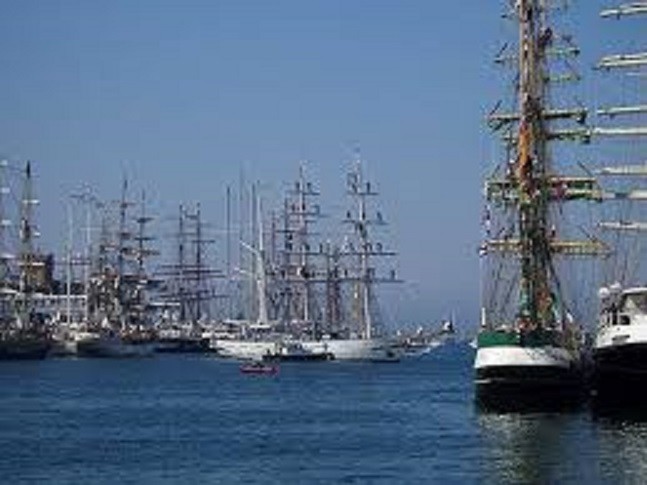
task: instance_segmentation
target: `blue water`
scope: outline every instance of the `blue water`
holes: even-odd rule
[[[345,484],[440,483],[593,483],[642,482],[647,475],[647,423],[636,418],[598,417],[585,408],[571,413],[491,414],[478,411],[472,403],[472,351],[466,346],[449,346],[420,359],[394,364],[308,363],[283,364],[278,377],[240,375],[237,364],[204,356],[168,356],[138,360],[53,360],[17,363],[3,362],[0,366],[0,483],[135,483],[140,484],[195,483],[341,483]]]

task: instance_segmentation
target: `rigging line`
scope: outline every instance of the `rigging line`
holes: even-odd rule
[[[492,263],[491,274],[492,272],[492,278],[489,279],[493,283],[490,289],[489,293],[489,297],[486,306],[488,309],[492,309],[493,314],[498,312],[495,296],[498,292],[499,283],[503,280],[501,278],[501,274],[503,267],[503,263],[499,261],[496,263]],[[490,266],[487,262],[485,266]]]
[[[555,267],[553,258],[549,256],[548,260],[548,264],[549,272],[553,281],[554,287],[559,299],[560,311],[560,318],[563,317],[563,310],[568,311],[567,303],[567,299],[563,289],[562,283],[558,277]],[[564,322],[560,322],[563,331],[563,326]]]
[[[628,245],[630,246],[626,248],[626,251],[622,251],[623,255],[622,256],[623,258],[621,264],[621,271],[619,275],[619,281],[623,282],[628,281],[629,265],[631,250],[631,244]],[[631,218],[632,206],[634,205],[630,203],[626,209],[623,215],[625,220]],[[618,230],[618,244],[622,236]],[[629,241],[631,236],[628,236]],[[634,242],[635,245],[635,239]]]
[[[489,292],[489,298],[487,302],[487,308],[491,308],[494,312],[499,310],[496,306],[496,300],[495,296],[498,292],[498,284],[501,279],[501,273],[503,265],[503,262],[500,261],[495,264],[493,261],[491,270],[493,277],[489,280],[494,283]],[[496,236],[499,237],[505,228],[501,227],[497,232]],[[485,263],[486,267],[491,265],[489,263]]]
[[[512,294],[515,288],[520,288],[520,280],[521,276],[520,271],[513,271],[513,277],[509,280],[510,282],[507,291],[506,291],[502,300],[502,308],[506,302],[512,298]],[[513,320],[513,324],[516,324],[516,314],[511,316]],[[513,308],[518,309],[518,304],[515,304]]]
[[[629,265],[629,253],[633,252],[634,257],[630,259],[633,261],[639,261],[640,250],[641,242],[640,243],[641,237],[633,237],[632,251],[627,251],[627,264],[626,268],[625,281],[630,282],[634,280],[639,264]]]
[[[500,305],[496,305],[497,299],[496,297],[499,293],[499,287],[498,283],[501,282],[501,287],[506,280],[502,277],[502,273],[508,270],[511,265],[513,267],[519,264],[514,258],[508,258],[501,255],[498,266],[498,270],[495,276],[495,285],[491,295],[491,307],[495,309],[495,314],[501,313],[502,318],[511,318],[515,322],[515,315],[509,316],[505,314],[506,305],[510,300],[515,289],[519,287],[520,283],[520,273],[514,269],[509,273],[513,276],[507,280],[508,284],[507,289],[503,288],[501,291],[503,297],[500,301]],[[509,210],[508,223],[500,229],[497,235],[498,236],[507,228],[514,228],[516,223],[517,215],[516,210]],[[516,308],[517,304],[509,308]]]

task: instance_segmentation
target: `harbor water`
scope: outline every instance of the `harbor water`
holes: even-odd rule
[[[174,483],[342,483],[349,484],[438,483],[594,483],[641,482],[647,474],[647,421],[635,415],[599,415],[588,408],[558,413],[485,413],[473,405],[472,363],[474,351],[467,345],[447,345],[427,355],[395,364],[371,364],[334,362],[283,364],[277,376],[240,374],[238,363],[205,356],[172,355],[140,359],[68,359],[0,363],[0,475],[3,483],[169,484]]]

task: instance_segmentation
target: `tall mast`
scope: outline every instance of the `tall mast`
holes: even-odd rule
[[[552,33],[547,26],[542,25],[544,16],[538,0],[520,0],[519,5],[519,95],[520,119],[517,144],[517,157],[515,168],[520,194],[519,214],[518,218],[521,249],[521,300],[520,317],[526,317],[540,325],[546,325],[550,306],[549,273],[550,256],[548,236],[546,229],[548,214],[547,199],[536,189],[543,185],[548,166],[545,127],[541,118],[545,97],[545,84],[544,51]],[[546,40],[542,46],[539,40],[539,32]]]
[[[185,217],[185,211],[183,205],[179,205],[178,230],[178,259],[177,268],[179,308],[180,312],[179,318],[181,323],[185,323],[187,315],[186,286],[185,247],[185,237],[186,237],[184,225]]]
[[[524,328],[551,328],[564,321],[566,309],[554,261],[554,255],[598,255],[606,249],[598,240],[572,241],[558,239],[556,213],[551,207],[572,200],[602,201],[603,193],[595,178],[588,173],[584,176],[569,176],[556,173],[548,144],[572,141],[589,142],[592,132],[586,125],[587,111],[583,108],[549,107],[548,94],[550,84],[578,81],[579,76],[573,73],[566,75],[551,73],[548,60],[561,61],[572,71],[571,65],[564,60],[579,54],[570,37],[555,33],[548,24],[549,0],[518,0],[514,16],[518,24],[518,49],[515,57],[517,70],[515,79],[516,99],[513,113],[492,112],[488,119],[494,132],[506,128],[502,135],[508,158],[504,169],[496,172],[486,183],[486,197],[495,207],[486,206],[484,219],[487,242],[481,247],[481,254],[502,253],[514,256],[493,267],[494,272],[486,284],[493,292],[484,303],[494,315],[483,314],[483,321],[499,324],[510,319]],[[518,271],[507,284],[502,277],[504,263]],[[490,215],[493,209],[503,216],[492,232]],[[518,287],[518,302],[510,306],[512,290]],[[497,59],[498,63],[507,63],[508,58],[504,51]]]
[[[206,296],[203,292],[203,281],[204,277],[203,270],[203,234],[201,204],[198,202],[196,206],[195,219],[195,280],[196,288],[194,321],[198,323],[203,315],[203,306],[202,301]]]
[[[67,213],[68,231],[66,245],[66,324],[71,325],[71,298],[73,262],[73,236],[74,235],[72,206],[68,199],[66,206]]]
[[[9,162],[3,159],[0,163],[0,291],[5,289],[9,286],[10,268],[9,264],[13,257],[8,251],[7,240],[7,232],[11,224],[6,211],[5,198],[9,193],[9,187],[6,172]],[[0,295],[2,298],[2,313],[0,317],[6,317],[6,309],[4,306],[6,302],[5,295]]]
[[[298,203],[297,212],[298,226],[297,230],[299,247],[300,271],[303,287],[302,293],[303,297],[303,311],[302,318],[305,323],[311,320],[310,310],[311,304],[311,286],[309,280],[309,254],[308,213],[308,204],[307,197],[311,195],[312,189],[309,183],[306,183],[304,162],[299,165],[299,178],[297,184],[297,191]]]
[[[233,293],[232,282],[232,262],[231,239],[231,187],[227,185],[226,190],[225,213],[225,225],[226,247],[226,259],[227,297],[227,317],[232,319],[233,306],[232,291]]]
[[[257,182],[251,183],[251,193],[249,201],[249,224],[250,246],[251,257],[249,259],[250,264],[249,269],[249,274],[253,276],[249,280],[249,290],[248,309],[250,320],[255,314],[258,315],[258,302],[259,295],[257,294],[258,290],[256,278],[257,272],[257,258],[256,254],[257,250],[256,232],[257,220],[257,207],[256,203],[257,195]]]
[[[338,330],[339,325],[341,318],[341,299],[340,284],[341,280],[340,267],[340,249],[329,241],[325,245],[326,269],[326,315],[327,331],[332,332]]]
[[[34,270],[40,265],[36,257],[34,250],[33,239],[36,233],[33,223],[33,208],[39,202],[34,198],[33,191],[33,186],[31,164],[28,160],[25,168],[23,192],[20,210],[20,241],[21,245],[20,264],[20,275],[19,286],[22,302],[20,310],[20,317],[23,325],[31,326],[30,317],[32,309],[32,294],[34,290],[35,277]]]
[[[186,296],[188,296],[190,317],[193,324],[197,324],[205,317],[211,318],[213,304],[209,303],[217,296],[214,286],[210,281],[214,278],[222,276],[222,272],[209,266],[206,246],[217,242],[213,239],[204,237],[207,224],[203,221],[201,205],[198,201],[193,212],[185,214],[186,220],[192,224],[188,229],[184,227],[184,233],[191,238],[192,250],[190,259],[184,254],[185,261],[184,266],[184,281],[190,280],[190,290]]]
[[[84,313],[84,321],[87,325],[89,318],[90,272],[91,274],[93,253],[92,248],[92,220],[93,208],[97,207],[101,209],[102,205],[101,203],[92,193],[88,187],[82,198],[86,205],[85,235],[84,266],[84,292],[85,296]]]
[[[257,262],[256,267],[257,271],[258,313],[258,323],[266,324],[269,320],[268,315],[266,289],[266,259],[264,243],[264,237],[262,213],[262,209],[260,196],[257,193],[256,208],[256,212],[258,220],[258,247],[256,251],[256,256]]]
[[[370,183],[364,182],[360,158],[358,156],[354,162],[354,166],[351,175],[351,182],[349,186],[349,190],[357,205],[357,211],[354,222],[355,233],[358,237],[359,246],[357,249],[357,255],[359,263],[359,275],[358,282],[360,295],[359,302],[360,321],[363,328],[363,336],[368,339],[372,337],[372,319],[370,309],[371,289],[371,276],[369,273],[369,246],[368,223],[366,205],[366,198],[370,195],[377,195],[370,189]]]
[[[118,242],[117,265],[118,274],[120,279],[123,277],[125,264],[125,255],[127,251],[126,243],[129,238],[130,234],[127,230],[127,211],[129,204],[127,200],[128,182],[127,178],[124,175],[122,182],[122,191],[119,203],[119,227]],[[123,290],[119,290],[120,302],[121,302]]]
[[[624,283],[636,276],[641,258],[634,259],[637,250],[636,237],[643,237],[647,227],[646,222],[630,220],[634,215],[633,210],[639,209],[630,205],[634,202],[647,201],[647,190],[638,186],[636,180],[647,175],[647,161],[640,150],[636,152],[630,148],[623,156],[628,155],[632,160],[605,166],[597,171],[598,175],[605,177],[606,186],[605,199],[618,202],[621,215],[617,221],[603,221],[598,224],[600,229],[615,232],[614,247],[614,259],[610,261],[611,274],[605,275],[610,281]],[[620,138],[624,141],[634,141],[647,136],[647,132],[645,99],[638,99],[645,92],[637,89],[638,104],[600,107],[595,112],[601,124],[595,128],[594,133],[601,140],[608,138]],[[603,56],[595,67],[608,75],[613,75],[614,82],[621,77],[635,77],[636,84],[646,80],[639,77],[647,75],[647,52],[634,53],[628,54],[616,54]],[[647,2],[642,1],[624,4],[614,8],[609,8],[600,12],[600,17],[620,19],[631,16],[640,17],[635,21],[644,21],[647,16]],[[634,80],[628,78],[629,84],[633,84]],[[626,86],[623,88],[623,99],[625,95]],[[630,144],[622,145],[623,149]]]
[[[356,285],[355,301],[360,330],[363,338],[369,339],[374,337],[375,333],[372,304],[374,297],[374,283],[397,282],[394,269],[388,277],[378,276],[374,262],[381,257],[395,256],[394,252],[384,250],[382,244],[372,240],[371,227],[386,225],[381,213],[377,211],[374,215],[369,213],[368,198],[379,195],[370,182],[365,179],[362,168],[362,162],[358,152],[355,158],[352,169],[347,178],[347,192],[356,205],[356,212],[348,211],[344,222],[351,225],[354,242],[345,248],[344,254],[357,259],[357,272],[348,279]]]
[[[282,268],[286,314],[286,319],[290,321],[299,321],[305,324],[311,331],[314,338],[319,338],[318,317],[314,304],[313,287],[316,276],[316,268],[312,261],[313,255],[311,236],[311,227],[321,215],[319,205],[314,203],[314,199],[319,196],[319,192],[307,178],[305,161],[301,161],[297,178],[284,201],[284,217],[282,230],[284,238]]]
[[[148,235],[147,226],[155,219],[147,214],[147,205],[146,194],[142,190],[141,199],[140,215],[134,220],[137,224],[137,234],[135,237],[137,243],[136,258],[136,275],[134,284],[136,317],[139,323],[144,322],[147,309],[147,294],[146,290],[150,288],[152,283],[146,268],[146,262],[149,257],[160,254],[148,245],[154,238]]]

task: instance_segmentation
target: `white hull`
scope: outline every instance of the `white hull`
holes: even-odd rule
[[[622,347],[623,345],[642,344],[647,344],[647,316],[644,318],[635,318],[636,322],[629,325],[608,325],[600,328],[597,334],[594,347],[595,351]]]
[[[606,310],[601,315],[599,328],[596,337],[593,350],[594,372],[594,386],[600,396],[613,399],[631,397],[635,394],[637,388],[644,386],[647,381],[647,287],[632,287],[624,290],[606,305]]]
[[[261,360],[264,356],[274,354],[277,350],[277,343],[274,341],[256,341],[242,340],[216,339],[211,342],[211,347],[220,357],[232,358],[246,360]]]
[[[475,370],[482,370],[487,368],[506,367],[553,367],[567,369],[571,368],[575,363],[575,358],[570,352],[563,348],[550,346],[540,347],[497,346],[477,348],[477,351],[474,366]]]
[[[393,347],[386,339],[334,339],[318,341],[304,341],[302,345],[306,348],[317,351],[322,350],[333,354],[335,360],[374,361],[380,361],[397,360],[400,356],[394,352]]]
[[[482,347],[478,349],[475,362],[476,386],[476,399],[480,406],[498,410],[562,408],[563,406],[578,405],[583,395],[581,370],[577,358],[566,349],[549,345],[531,348],[511,345]]]
[[[86,340],[99,339],[99,333],[81,330],[72,330],[60,335],[55,335],[51,354],[55,356],[74,356],[78,354],[78,343]]]
[[[397,360],[400,356],[395,354],[389,342],[383,339],[332,339],[319,341],[299,341],[306,351],[317,353],[321,352],[333,354],[334,360],[375,361]],[[212,347],[220,356],[229,358],[259,360],[267,355],[276,353],[281,345],[274,341],[254,341],[219,339],[212,342]]]
[[[77,354],[77,342],[73,340],[57,340],[55,339],[53,343],[52,347],[50,351],[50,355],[55,356],[73,356]]]

